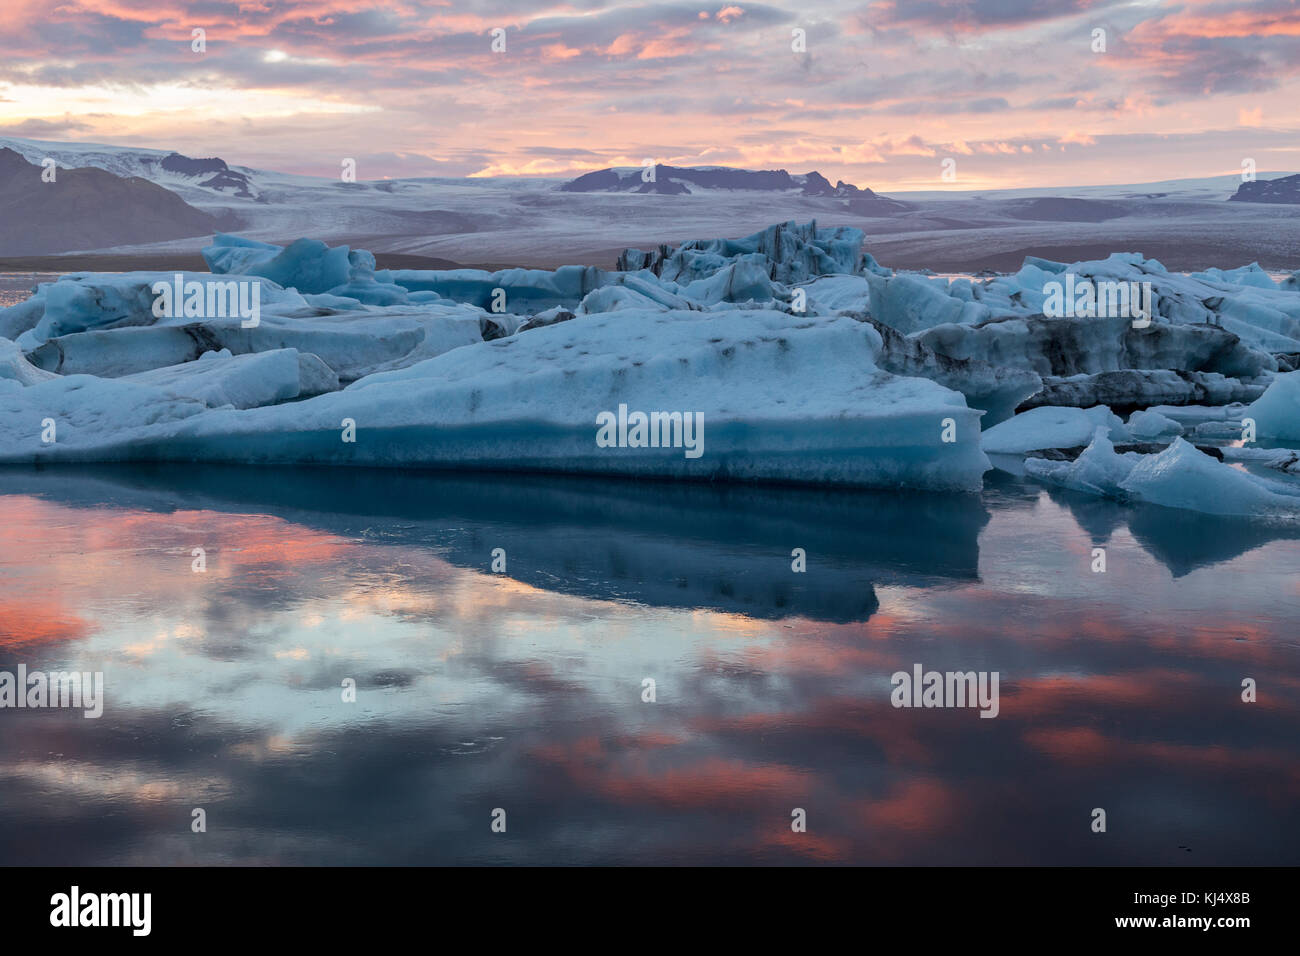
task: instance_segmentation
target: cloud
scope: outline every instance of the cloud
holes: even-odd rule
[[[817,9],[788,0],[759,3],[661,0],[633,5],[592,0],[525,0],[507,5],[406,0],[361,9],[338,0],[246,4],[213,0],[70,0],[55,6],[13,0],[0,46],[0,88],[11,133],[38,137],[78,136],[193,151],[197,140],[235,159],[307,171],[320,151],[396,156],[375,175],[405,175],[423,156],[442,175],[489,171],[555,176],[622,157],[719,157],[715,162],[815,168],[847,180],[883,174],[909,179],[907,142],[968,144],[974,155],[1010,157],[1006,148],[1058,144],[1083,125],[1102,143],[1143,130],[1190,136],[1209,128],[1257,129],[1256,114],[1300,132],[1292,105],[1300,79],[1300,14],[1287,0],[1185,2],[1179,6],[1062,0],[897,0],[867,5],[845,0]],[[1089,29],[1100,22],[1109,30],[1108,53],[1092,54]],[[188,33],[197,24],[208,30],[208,53],[191,53]],[[790,51],[791,25],[807,30],[807,56]],[[506,29],[506,52],[492,53],[490,29]],[[556,154],[531,151],[542,142]]]
[[[1101,0],[885,0],[874,4],[860,14],[862,21],[872,26],[920,28],[941,31],[981,31],[1018,26],[1059,19],[1109,5]]]
[[[84,132],[93,128],[89,123],[68,117],[62,120],[50,120],[34,118],[12,123],[0,123],[0,133],[7,135],[26,138],[41,138],[62,136],[67,134]]]

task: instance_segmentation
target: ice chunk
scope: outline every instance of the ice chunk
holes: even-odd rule
[[[134,374],[120,379],[156,387],[169,396],[198,399],[210,407],[231,406],[242,409],[272,404],[302,396],[324,393],[338,388],[338,378],[318,357],[291,349],[281,349],[259,353],[235,356],[228,350],[207,352],[195,361]]]
[[[1213,406],[1191,405],[1179,406],[1159,405],[1153,406],[1147,410],[1159,413],[1178,422],[1186,428],[1205,421],[1230,421],[1239,422],[1245,413],[1246,405],[1241,403],[1230,403],[1223,406]]]
[[[1133,452],[1117,454],[1108,435],[1108,428],[1103,425],[1095,430],[1091,444],[1073,461],[1052,461],[1036,458],[1027,458],[1024,463],[1025,472],[1029,475],[1070,489],[1107,497],[1123,497],[1122,483],[1143,456]]]
[[[217,234],[211,246],[204,248],[201,252],[212,273],[245,274],[250,267],[271,261],[283,251],[283,247],[259,241],[228,234]]]
[[[1155,411],[1145,410],[1135,412],[1131,415],[1127,424],[1128,430],[1135,439],[1142,440],[1152,440],[1165,437],[1177,437],[1183,433],[1183,427],[1176,421]]]
[[[1300,486],[1267,480],[1216,460],[1179,437],[1159,454],[1116,453],[1103,427],[1099,427],[1090,446],[1072,463],[1030,458],[1025,461],[1026,473],[1041,480],[1091,494],[1214,514],[1265,517],[1300,517]],[[1276,467],[1286,468],[1286,463],[1269,461]]]
[[[738,310],[724,313],[648,312],[585,316],[503,339],[473,345],[405,369],[371,375],[341,392],[267,408],[211,410],[193,419],[145,428],[104,426],[95,450],[41,445],[38,435],[11,431],[8,418],[0,417],[0,461],[51,458],[298,462],[523,470],[977,490],[989,462],[979,447],[979,412],[968,407],[960,394],[928,380],[890,375],[875,363],[882,339],[872,326],[848,318],[806,321],[775,311]],[[610,447],[598,443],[600,417],[625,411],[703,416],[697,455],[688,454],[684,430],[668,429],[671,442],[647,447],[633,436]],[[345,441],[344,419],[355,423],[355,441]],[[817,369],[815,386],[809,382],[808,369]]]
[[[1198,278],[1231,285],[1250,286],[1272,290],[1278,287],[1272,277],[1255,262],[1249,265],[1233,269],[1208,268],[1204,272],[1192,273],[1192,278]]]
[[[1028,408],[1043,405],[1069,405],[1079,407],[1105,405],[1113,407],[1150,405],[1164,403],[1189,403],[1212,402],[1225,404],[1256,399],[1264,390],[1264,384],[1242,381],[1211,372],[1127,369],[1071,377],[1045,379],[1042,390],[1025,403]]]
[[[400,306],[382,310],[364,308],[337,313],[309,308],[293,293],[303,308],[266,312],[256,328],[243,328],[239,319],[157,325],[152,327],[86,331],[49,340],[28,354],[33,364],[50,372],[117,377],[193,361],[205,352],[226,349],[237,355],[287,348],[317,355],[346,382],[376,371],[386,370],[417,362],[457,347],[483,340],[484,312],[454,305]],[[496,316],[507,335],[515,323],[509,316]]]
[[[26,464],[49,459],[74,460],[113,460],[131,457],[122,450],[133,435],[171,428],[183,420],[201,414],[207,405],[195,399],[172,396],[157,388],[136,383],[73,374],[22,387],[17,381],[0,379],[0,461]]]
[[[871,313],[877,319],[905,334],[910,334],[942,325],[971,325],[988,319],[991,314],[989,308],[981,303],[962,300],[923,278],[915,275],[902,274],[884,277],[869,273],[866,277],[870,286]]]
[[[44,312],[44,298],[34,295],[21,303],[5,308],[0,308],[0,337],[15,340],[36,326]]]
[[[1262,396],[1244,410],[1243,416],[1255,419],[1257,437],[1300,442],[1300,370],[1277,375]]]
[[[302,293],[324,293],[349,283],[352,272],[348,246],[328,247],[324,241],[302,238],[295,241],[271,258],[249,264],[241,270],[241,274],[268,278],[284,288],[292,288]]]
[[[271,280],[281,287],[294,289],[306,295],[332,297],[369,305],[388,305],[405,304],[410,301],[406,290],[390,282],[376,280],[376,263],[373,254],[365,250],[350,250],[348,246],[331,247],[319,240],[301,238],[284,247],[219,233],[202,254],[214,273],[256,276]]]
[[[709,276],[695,280],[682,287],[682,293],[688,299],[706,305],[724,302],[765,304],[775,299],[775,291],[765,264],[754,259],[745,258],[736,261]]]
[[[862,276],[831,275],[817,278],[802,285],[806,299],[807,313],[828,315],[845,310],[863,312],[869,311],[871,288],[867,279]]]
[[[1081,447],[1089,444],[1099,426],[1105,427],[1113,440],[1127,440],[1130,436],[1122,420],[1104,405],[1086,409],[1067,407],[1040,407],[1026,411],[988,429],[982,436],[982,446],[986,452],[1000,454],[1021,454],[1036,450]]]
[[[608,275],[595,267],[573,265],[552,271],[516,268],[492,272],[476,269],[432,270],[380,270],[374,274],[379,282],[392,284],[412,293],[430,291],[445,299],[493,311],[505,311],[528,315],[558,306],[574,311],[589,292],[605,284]]]
[[[863,232],[850,226],[818,230],[815,222],[799,224],[792,221],[769,227],[761,232],[738,239],[713,239],[689,241],[677,249],[662,245],[652,253],[629,248],[620,255],[617,267],[621,272],[647,269],[664,279],[682,284],[709,277],[741,260],[752,262],[775,281],[788,284],[802,282],[819,275],[838,274],[857,274],[867,265],[874,272],[881,270],[873,259],[867,264],[862,255]]]
[[[877,356],[879,366],[895,374],[928,378],[962,393],[971,407],[986,411],[983,422],[986,426],[1000,422],[1012,416],[1020,403],[1039,392],[1042,383],[1038,375],[1028,370],[1013,368],[999,368],[980,361],[954,359],[934,353],[916,338],[903,335],[896,330],[862,313],[846,313],[851,316],[872,325],[881,337],[883,345]]]
[[[918,332],[916,336],[935,351],[956,358],[976,358],[993,363],[1032,369],[1041,375],[1062,377],[1127,369],[1175,369],[1218,373],[1226,376],[1249,378],[1274,371],[1278,365],[1271,355],[1245,345],[1238,336],[1211,326],[1190,326],[1153,323],[1149,328],[1134,328],[1130,319],[1116,318],[1052,319],[1026,317],[995,319],[976,326],[953,324],[940,325]]]
[[[1200,451],[1182,438],[1178,438],[1160,454],[1143,456],[1121,484],[1122,489],[1135,498],[1153,504],[1223,515],[1300,515],[1300,487],[1269,481],[1219,461]]]
[[[49,340],[88,331],[123,329],[145,326],[192,323],[198,320],[217,320],[221,317],[234,317],[236,324],[243,319],[239,314],[242,304],[252,306],[255,293],[259,312],[270,313],[305,309],[308,305],[296,291],[282,289],[273,282],[259,279],[256,289],[240,290],[235,280],[223,279],[204,273],[131,272],[118,274],[74,273],[62,276],[56,281],[40,284],[36,293],[25,305],[40,311],[36,322],[16,339],[19,346],[30,353]],[[164,298],[153,290],[161,284],[170,293],[179,282],[183,291],[197,287],[203,294],[190,303],[187,290],[177,302],[174,293]],[[155,306],[166,306],[170,298],[172,316],[155,316]],[[187,306],[199,305],[198,311],[186,316]]]
[[[58,376],[32,365],[14,342],[0,337],[0,380],[11,380],[23,385],[33,385],[58,377]]]
[[[620,275],[609,284],[593,290],[584,297],[577,310],[577,314],[590,314],[619,311],[630,309],[660,309],[664,311],[675,309],[689,309],[698,307],[688,299],[672,291],[650,272]],[[547,310],[534,317],[535,319],[553,310]],[[550,324],[543,320],[537,324]]]
[[[1235,461],[1270,468],[1300,477],[1300,451],[1270,448],[1226,446],[1221,449],[1225,461]]]

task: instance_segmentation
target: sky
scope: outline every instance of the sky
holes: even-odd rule
[[[503,0],[388,0],[366,5],[347,0],[5,0],[0,46],[0,135],[161,148],[284,172],[337,176],[342,158],[355,158],[361,180],[415,176],[571,176],[612,165],[721,165],[810,171],[877,189],[1003,188],[1140,182],[1235,173],[1250,159],[1260,172],[1300,170],[1300,0],[1127,0],[843,0],[748,3]]]

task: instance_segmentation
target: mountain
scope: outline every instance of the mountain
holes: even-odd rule
[[[1234,195],[1230,197],[1229,201],[1283,204],[1300,204],[1300,173],[1273,180],[1257,180],[1241,183]]]
[[[632,192],[671,195],[690,194],[693,186],[696,190],[748,190],[794,192],[807,196],[858,199],[880,199],[872,190],[838,181],[834,186],[816,170],[804,175],[792,175],[785,170],[751,170],[723,167],[678,167],[656,164],[652,181],[644,181],[641,168],[607,168],[582,175],[560,186],[562,192]]]
[[[165,172],[192,178],[210,177],[197,184],[201,187],[213,189],[219,192],[229,189],[238,197],[254,199],[258,198],[252,191],[249,173],[232,170],[225,161],[219,158],[193,159],[174,152],[158,161],[159,168]],[[144,158],[142,162],[152,164],[152,158]]]
[[[189,202],[228,197],[264,202],[261,185],[256,181],[259,172],[246,167],[233,167],[219,157],[196,159],[171,151],[88,143],[61,143],[0,137],[0,146],[12,149],[29,162],[39,164],[46,158],[53,158],[60,166],[98,168],[123,178],[137,177],[145,179],[178,193]]]
[[[171,191],[139,177],[124,178],[98,168],[58,168],[54,182],[42,181],[43,167],[29,162],[12,149],[0,148],[0,255],[40,255],[161,241],[212,233],[222,226],[218,218],[192,207]]]

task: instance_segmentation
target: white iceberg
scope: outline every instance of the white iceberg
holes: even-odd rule
[[[33,385],[57,377],[56,375],[31,364],[22,351],[15,343],[5,338],[0,338],[0,380],[15,381],[22,385]]]
[[[1183,427],[1176,421],[1158,412],[1150,410],[1140,410],[1132,414],[1127,423],[1127,429],[1135,439],[1147,441],[1168,437],[1176,437],[1183,434]]]
[[[1300,370],[1277,375],[1262,396],[1244,410],[1243,417],[1254,418],[1257,437],[1278,439],[1286,441],[1300,441]]]
[[[1272,515],[1300,516],[1300,486],[1270,481],[1224,463],[1200,451],[1183,439],[1179,438],[1160,454],[1143,456],[1120,485],[1126,493],[1143,502],[1221,515],[1263,516]]]
[[[227,350],[208,352],[194,361],[138,373],[118,379],[156,387],[169,396],[196,399],[211,407],[231,406],[240,410],[335,391],[339,386],[338,376],[316,356],[291,349],[278,349],[259,353],[234,356]]]
[[[1098,428],[1091,445],[1073,462],[1026,459],[1025,473],[1050,483],[1096,495],[1218,515],[1282,518],[1300,517],[1300,486],[1263,478],[1212,458],[1181,438],[1175,438],[1170,446],[1157,454],[1116,453],[1103,428]]]
[[[1070,407],[1050,407],[1044,406],[1023,412],[988,429],[982,436],[982,446],[986,452],[998,454],[1023,454],[1031,451],[1081,447],[1088,444],[1099,426],[1104,426],[1112,439],[1122,441],[1131,438],[1123,421],[1107,407],[1101,406],[1085,409]]]
[[[1023,464],[1026,474],[1070,489],[1107,497],[1119,497],[1122,493],[1122,484],[1143,456],[1135,453],[1116,454],[1106,426],[1099,426],[1095,431],[1092,441],[1074,461],[1053,461],[1037,458],[1027,458]]]
[[[589,316],[457,350],[404,369],[371,375],[342,391],[288,404],[244,410],[224,409],[193,415],[189,405],[160,402],[172,410],[158,423],[103,421],[94,439],[46,444],[28,427],[12,429],[10,421],[40,421],[38,388],[57,388],[71,378],[19,390],[32,404],[0,422],[0,461],[157,459],[252,462],[294,462],[526,470],[715,479],[765,480],[976,491],[989,462],[979,447],[979,411],[969,408],[960,394],[928,380],[890,375],[875,364],[883,341],[872,326],[848,318],[805,322],[773,311],[735,311],[716,315],[695,312],[641,313]],[[621,410],[702,416],[702,455],[690,458],[683,447],[598,446],[598,416]],[[83,379],[101,386],[145,388],[131,383]],[[346,419],[353,423],[355,441],[347,441]]]

